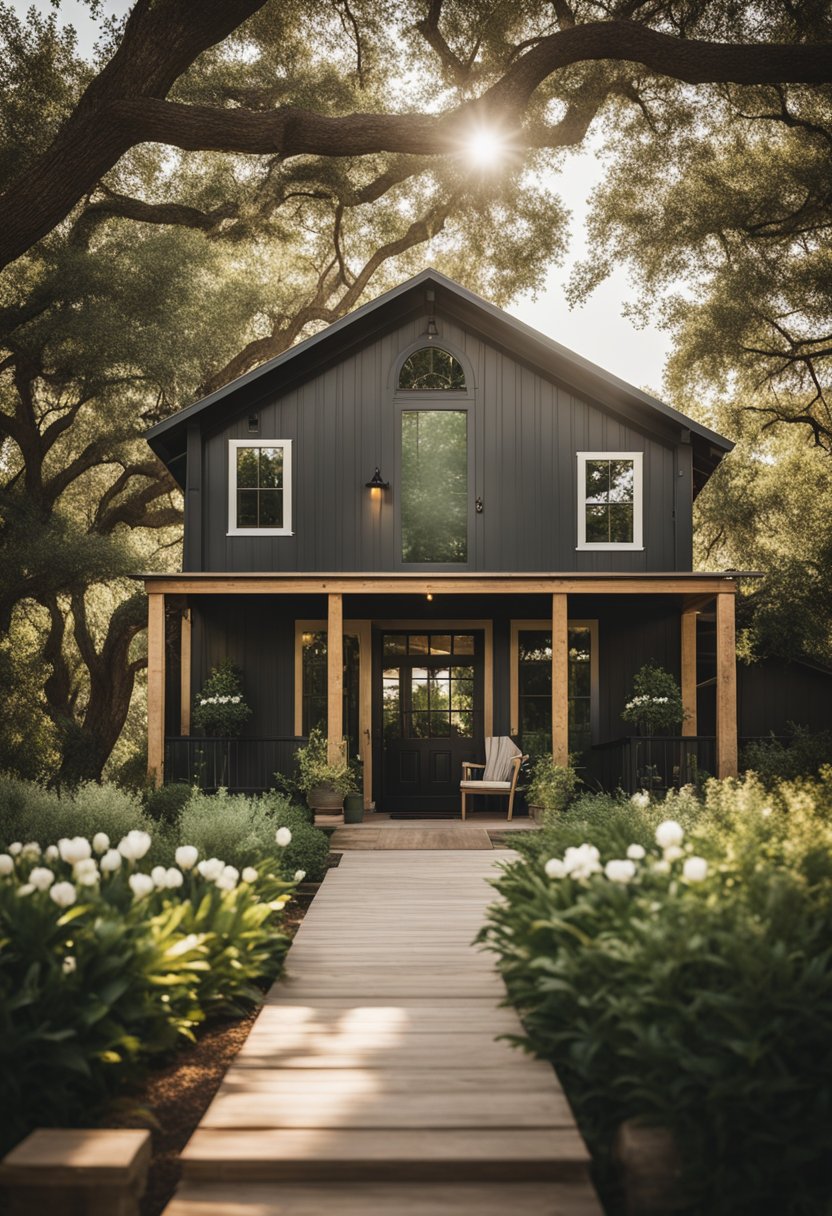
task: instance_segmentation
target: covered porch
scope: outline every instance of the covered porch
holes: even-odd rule
[[[549,750],[561,764],[576,750],[590,779],[609,789],[643,782],[643,773],[662,771],[662,781],[680,784],[702,771],[722,777],[736,774],[738,759],[735,626],[736,574],[430,574],[247,574],[197,573],[144,576],[148,597],[148,776],[152,782],[195,780],[206,788],[264,789],[272,785],[275,771],[291,773],[295,751],[314,722],[325,723],[329,757],[334,760],[348,747],[362,759],[364,808],[419,810],[445,803],[453,811],[460,759],[480,759],[485,736],[511,734],[527,750]],[[646,757],[647,740],[626,738],[619,715],[638,661],[663,664],[679,678],[686,716],[679,737],[659,739]],[[205,739],[191,732],[191,706],[210,665],[228,655],[241,665],[255,711],[245,736],[233,741]],[[701,613],[713,622],[711,668],[704,672],[697,640]],[[704,697],[709,734],[698,734]]]

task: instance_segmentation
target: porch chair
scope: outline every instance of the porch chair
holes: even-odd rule
[[[485,742],[486,764],[467,762],[462,763],[463,778],[460,784],[462,821],[466,819],[467,797],[477,795],[504,796],[508,798],[508,821],[512,819],[516,788],[522,763],[527,759],[509,737],[488,737]],[[474,769],[483,769],[482,778],[472,779],[471,774]]]

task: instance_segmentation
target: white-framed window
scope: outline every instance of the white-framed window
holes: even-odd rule
[[[610,452],[577,452],[578,516],[577,550],[643,550],[643,452]]]
[[[292,534],[292,440],[255,439],[257,440],[229,440],[229,501],[228,534],[250,536],[283,536]]]

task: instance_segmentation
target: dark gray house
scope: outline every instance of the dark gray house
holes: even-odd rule
[[[182,487],[185,497],[184,571],[145,579],[149,600],[149,766],[155,780],[191,778],[215,745],[190,735],[190,703],[212,666],[229,656],[241,667],[253,716],[233,752],[234,784],[257,789],[290,764],[296,742],[316,723],[324,723],[333,755],[345,739],[363,759],[365,805],[396,811],[447,810],[457,805],[461,761],[480,758],[487,735],[512,734],[526,751],[580,752],[589,768],[622,764],[620,715],[639,667],[652,660],[677,673],[688,713],[683,738],[660,745],[684,778],[693,765],[724,776],[737,771],[737,706],[734,619],[738,572],[692,572],[692,502],[732,443],[520,323],[435,271],[429,269],[151,430],[148,440]],[[715,671],[697,704],[697,618],[704,612],[715,622]],[[696,734],[699,711],[714,724],[708,737]]]

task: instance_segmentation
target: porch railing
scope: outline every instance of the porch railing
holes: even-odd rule
[[[709,736],[628,736],[593,746],[586,755],[587,775],[605,790],[612,792],[619,788],[630,794],[643,789],[660,791],[695,783],[716,774],[716,738]]]
[[[165,738],[165,783],[188,783],[211,793],[223,786],[231,792],[248,793],[262,792],[275,786],[275,773],[291,778],[296,774],[296,750],[308,740],[304,737],[233,738],[182,736]]]

